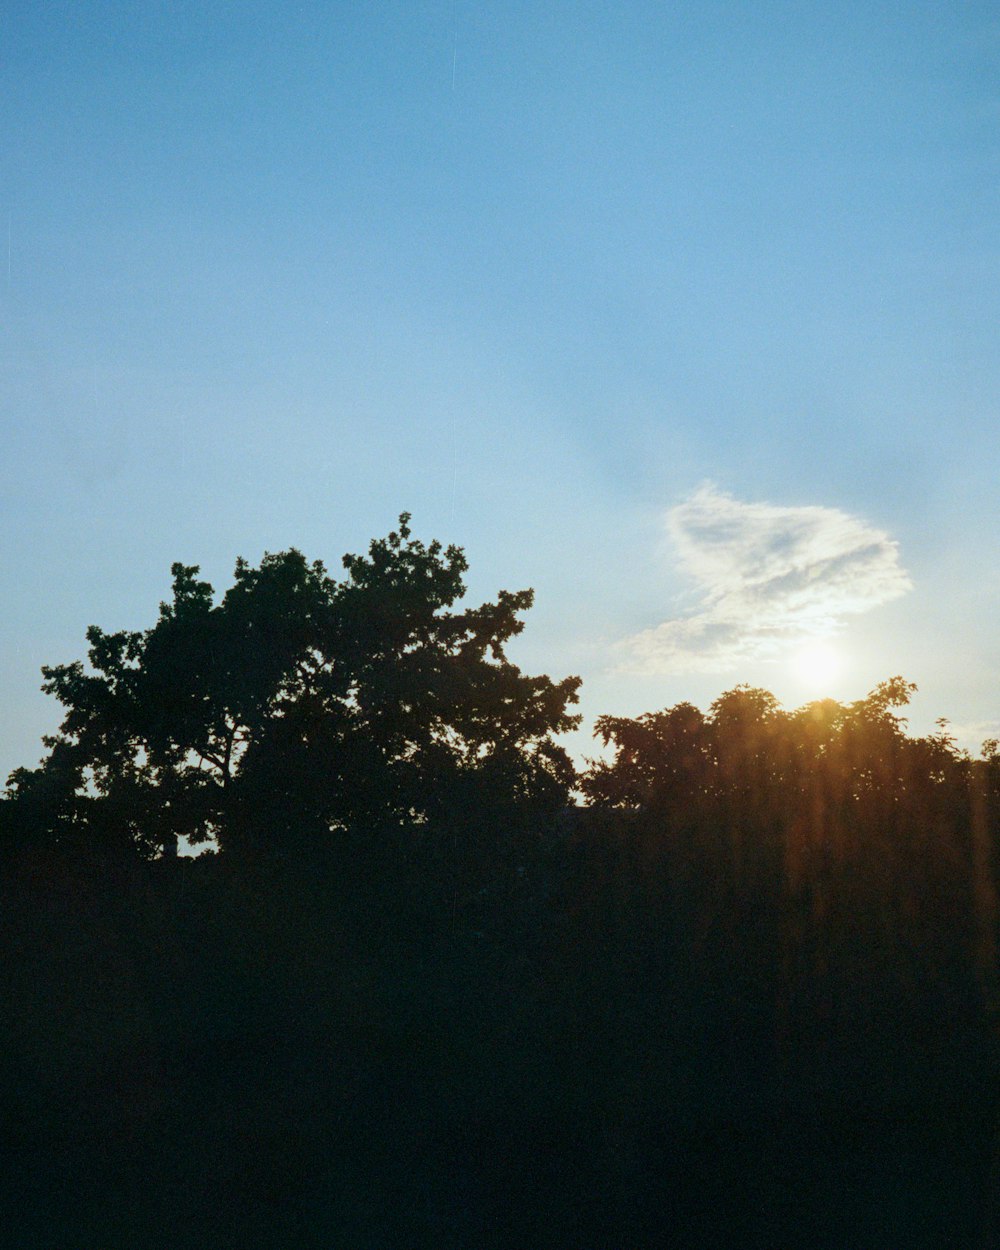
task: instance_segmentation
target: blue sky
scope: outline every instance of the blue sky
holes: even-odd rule
[[[4,142],[0,151],[0,210],[8,261],[0,270],[0,690],[0,773],[35,760],[60,711],[39,693],[39,665],[81,657],[85,625],[140,628],[152,623],[174,559],[197,564],[224,590],[235,560],[294,545],[333,568],[410,510],[416,533],[465,546],[473,598],[531,584],[537,601],[513,656],[532,670],[584,676],[582,750],[596,713],[639,714],[686,698],[702,704],[741,680],[765,685],[792,706],[822,692],[853,699],[897,671],[919,684],[913,728],[947,715],[970,746],[1000,725],[1000,551],[996,542],[1000,472],[998,176],[1000,172],[1000,24],[993,4],[473,3],[13,3],[0,16]],[[829,634],[837,663],[820,690],[792,662],[803,644]]]

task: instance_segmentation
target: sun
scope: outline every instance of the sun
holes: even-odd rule
[[[799,682],[813,692],[827,695],[828,689],[840,676],[844,667],[843,656],[836,646],[825,640],[815,640],[804,645],[791,657],[791,667]]]

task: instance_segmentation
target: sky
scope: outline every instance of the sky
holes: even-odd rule
[[[0,772],[36,763],[61,710],[39,691],[41,665],[83,658],[85,627],[146,629],[169,590],[171,561],[195,564],[223,592],[236,561],[295,546],[333,570],[410,511],[415,535],[465,547],[470,603],[531,585],[537,600],[510,655],[528,671],[581,675],[583,726],[566,744],[587,755],[596,714],[636,715],[687,700],[703,705],[742,681],[768,688],[789,708],[823,695],[852,701],[897,672],[917,684],[910,728],[926,733],[942,715],[970,749],[1000,728],[1000,384],[1000,19],[993,3],[587,2],[194,3],[8,2],[0,12],[0,227],[7,265],[0,265]]]

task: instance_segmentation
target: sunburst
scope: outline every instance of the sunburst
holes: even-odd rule
[[[844,658],[840,649],[829,641],[817,639],[806,644],[791,656],[791,667],[800,685],[807,688],[811,693],[826,694],[844,670]]]

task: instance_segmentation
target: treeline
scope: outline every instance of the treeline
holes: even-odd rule
[[[234,586],[219,600],[194,567],[175,565],[172,597],[146,632],[88,631],[89,661],[43,671],[65,715],[39,767],[15,771],[0,809],[5,1217],[11,1245],[113,1246],[968,1247],[994,1245],[998,874],[1000,750],[994,741],[973,761],[947,735],[909,736],[903,714],[913,685],[894,677],[853,705],[825,701],[787,712],[766,691],[737,686],[703,712],[687,703],[635,718],[599,717],[604,756],[577,775],[557,736],[574,725],[578,680],[526,676],[505,656],[531,592],[463,610],[463,552],[414,540],[405,515],[396,531],[345,562],[341,581],[293,550],[236,567]],[[195,859],[176,855],[182,839],[214,850]]]

